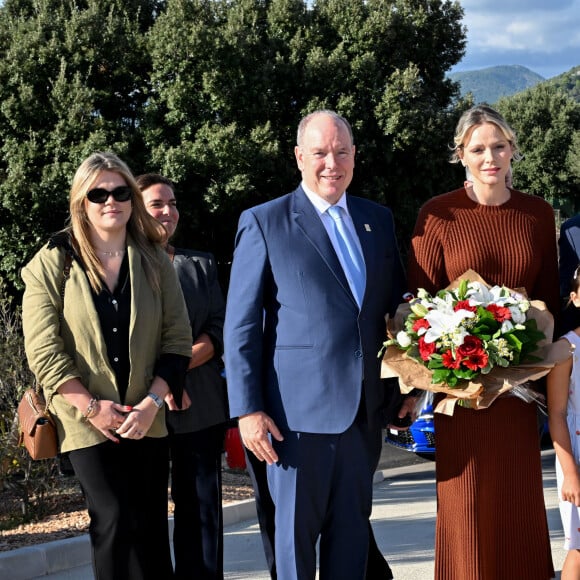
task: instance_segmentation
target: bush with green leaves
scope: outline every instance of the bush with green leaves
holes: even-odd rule
[[[31,460],[26,450],[18,442],[18,427],[16,416],[17,407],[25,389],[34,384],[34,378],[27,365],[24,349],[20,310],[6,294],[4,288],[0,286],[0,498],[0,530],[13,527],[18,524],[41,517],[46,511],[48,498],[60,486],[58,463],[56,459],[35,461]]]

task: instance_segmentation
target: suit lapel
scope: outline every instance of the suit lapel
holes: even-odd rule
[[[71,280],[75,277],[76,284],[71,284],[71,290],[81,293],[81,298],[75,298],[77,304],[82,304],[84,312],[91,326],[85,330],[90,336],[94,337],[94,341],[98,352],[107,352],[99,317],[96,309],[91,287],[86,274],[80,267],[71,270]],[[65,301],[68,297],[67,294],[69,286],[68,283],[65,289]]]
[[[303,233],[319,254],[339,283],[352,299],[354,303],[356,303],[341,265],[324,226],[314,207],[308,199],[301,187],[293,192],[291,199],[291,214],[297,226]]]
[[[136,325],[137,316],[139,315],[140,294],[142,281],[141,277],[142,273],[141,262],[141,255],[133,245],[132,239],[128,237],[127,243],[129,263],[129,272],[131,288],[131,309],[129,333],[130,344],[133,344],[133,336]]]

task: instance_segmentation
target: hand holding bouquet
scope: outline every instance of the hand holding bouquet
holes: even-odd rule
[[[465,405],[475,408],[484,408],[490,405],[497,396],[523,383],[544,376],[563,354],[550,351],[549,345],[553,327],[553,319],[542,302],[528,300],[524,293],[501,286],[490,287],[474,271],[468,271],[446,289],[440,291],[434,296],[420,289],[417,297],[399,307],[394,323],[390,325],[389,339],[384,344],[380,354],[386,353],[383,361],[384,375],[395,373],[403,384],[427,390],[447,393],[448,398],[437,407],[438,411],[452,414],[455,403],[461,399]]]

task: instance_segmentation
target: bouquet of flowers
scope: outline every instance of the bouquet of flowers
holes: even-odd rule
[[[453,388],[462,380],[471,380],[479,374],[487,374],[496,366],[506,367],[531,360],[530,354],[536,350],[539,341],[545,338],[544,333],[538,330],[536,319],[525,319],[531,303],[522,295],[500,286],[488,288],[480,282],[463,280],[457,289],[439,291],[434,298],[424,290],[419,288],[417,297],[409,303],[411,312],[405,320],[404,329],[398,332],[395,338],[384,342],[384,349],[393,344],[406,352],[408,356],[432,370],[432,383],[444,383]]]
[[[474,271],[468,271],[446,289],[439,291],[433,296],[421,289],[416,298],[400,306],[394,321],[389,328],[390,338],[384,344],[380,354],[386,353],[383,360],[384,376],[395,374],[403,384],[427,390],[447,393],[448,397],[436,409],[451,415],[456,402],[475,408],[485,408],[502,393],[547,374],[552,366],[564,357],[564,353],[549,352],[549,342],[553,329],[553,319],[542,302],[528,300],[524,292],[500,286],[489,287]]]

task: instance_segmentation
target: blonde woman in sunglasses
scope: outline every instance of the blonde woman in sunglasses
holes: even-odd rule
[[[83,162],[75,174],[70,193],[70,225],[51,239],[21,271],[26,287],[23,300],[23,322],[27,359],[43,390],[57,425],[61,453],[67,453],[87,499],[94,574],[100,580],[155,580],[172,577],[167,520],[168,445],[163,399],[171,393],[172,406],[180,405],[185,373],[191,354],[191,332],[181,289],[164,248],[165,230],[146,212],[134,179],[127,165],[112,153],[95,153]],[[64,280],[65,256],[71,257],[70,276]]]

